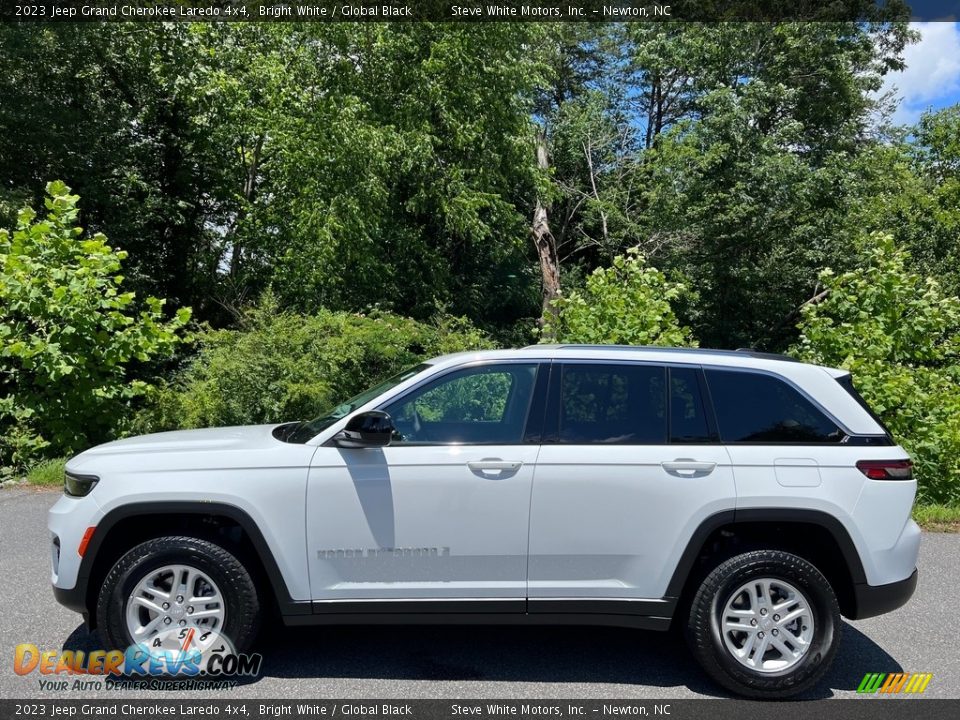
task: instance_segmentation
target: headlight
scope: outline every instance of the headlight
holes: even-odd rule
[[[89,494],[99,480],[98,476],[86,475],[79,475],[66,472],[64,482],[64,491],[66,495],[74,497],[83,497]]]

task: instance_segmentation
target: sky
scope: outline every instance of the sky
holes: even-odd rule
[[[907,47],[904,56],[907,67],[901,72],[887,74],[882,93],[894,89],[901,102],[892,120],[898,124],[914,124],[923,112],[929,109],[938,109],[960,102],[960,22],[933,22],[928,23],[911,23],[911,27],[921,33],[920,41]]]

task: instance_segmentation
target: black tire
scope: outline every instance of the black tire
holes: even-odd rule
[[[132,591],[146,574],[165,565],[180,564],[193,566],[205,573],[217,584],[224,599],[225,614],[223,627],[218,630],[232,642],[236,652],[244,652],[252,645],[260,625],[261,606],[254,582],[244,565],[231,553],[213,542],[190,537],[175,536],[152,539],[136,546],[120,558],[107,575],[99,593],[96,610],[98,629],[109,648],[125,649],[134,642],[126,626],[126,603]]]
[[[759,699],[782,699],[802,693],[820,680],[832,662],[839,643],[842,625],[837,600],[831,585],[815,566],[802,558],[783,551],[759,550],[736,556],[720,564],[703,581],[691,605],[687,630],[688,641],[695,657],[711,677],[726,689],[743,696]],[[746,667],[728,650],[721,635],[720,617],[726,604],[736,590],[755,578],[772,578],[788,582],[803,594],[809,603],[814,622],[813,635],[808,649],[799,662],[788,669],[766,674]]]

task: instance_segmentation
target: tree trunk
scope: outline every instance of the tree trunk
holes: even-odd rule
[[[552,302],[560,296],[560,285],[559,264],[556,241],[550,229],[548,214],[549,209],[542,198],[537,196],[531,231],[537,249],[542,275],[542,309],[539,324],[542,329],[547,328],[542,337],[546,340],[555,340],[554,331],[549,328],[555,328],[556,311]],[[545,173],[549,168],[549,162],[545,129],[541,129],[537,135],[536,155],[538,169]]]
[[[238,273],[243,249],[236,235],[237,228],[247,212],[255,197],[265,135],[261,133],[257,138],[248,163],[245,151],[243,151],[243,160],[246,165],[246,174],[243,185],[243,194],[244,204],[238,211],[231,228],[232,240],[232,250],[230,264],[230,277],[236,277]]]

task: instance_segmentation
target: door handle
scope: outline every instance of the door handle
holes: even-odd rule
[[[674,461],[661,463],[662,468],[669,474],[677,477],[692,478],[703,477],[710,474],[716,467],[716,462],[702,462],[691,459],[680,458]]]
[[[522,465],[522,461],[485,460],[477,461],[468,461],[467,464],[470,469],[476,471],[489,471],[493,470],[504,471],[519,469]]]
[[[467,466],[473,474],[486,479],[501,480],[509,478],[515,475],[523,463],[520,461],[505,461],[493,458],[489,458],[476,461],[468,461]]]

